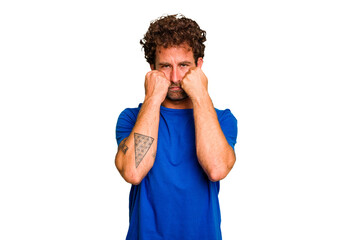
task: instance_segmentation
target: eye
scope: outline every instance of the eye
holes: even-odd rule
[[[170,68],[170,65],[164,64],[166,65],[162,65],[161,68]]]
[[[189,65],[184,63],[179,65],[182,67],[188,67]]]

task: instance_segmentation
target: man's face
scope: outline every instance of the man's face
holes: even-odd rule
[[[182,45],[165,48],[163,47],[157,47],[156,52],[155,66],[150,66],[153,70],[155,69],[163,72],[167,78],[171,83],[167,95],[167,99],[174,101],[180,101],[185,99],[188,97],[184,90],[180,87],[180,83],[185,75],[192,67],[196,67],[192,49],[186,44],[180,44]],[[202,65],[202,58],[198,58],[198,66],[201,67]]]

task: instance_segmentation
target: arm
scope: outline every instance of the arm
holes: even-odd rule
[[[170,83],[160,71],[151,71],[146,75],[145,82],[145,99],[140,110],[135,124],[129,136],[120,142],[115,159],[115,164],[121,175],[127,182],[135,185],[139,184],[153,166],[155,159],[157,147],[157,142],[160,110],[160,106],[166,95]]]
[[[195,126],[196,146],[198,160],[203,169],[206,173],[211,181],[218,181],[226,177],[234,165],[236,157],[233,148],[228,143],[223,133],[218,120],[217,115],[207,90],[207,79],[206,77],[200,68],[195,68],[190,70],[184,78],[182,82],[182,86],[192,100],[193,105]]]
[[[226,177],[232,168],[235,162],[235,154],[233,148],[228,143],[223,133],[218,120],[217,115],[212,103],[209,94],[199,98],[193,102],[196,139],[196,144],[197,154],[199,162],[211,181],[218,181]]]

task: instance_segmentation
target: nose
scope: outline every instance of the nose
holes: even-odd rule
[[[173,68],[170,75],[170,81],[174,83],[179,83],[182,79],[180,72],[177,68]]]

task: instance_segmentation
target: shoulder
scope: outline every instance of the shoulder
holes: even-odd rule
[[[220,110],[215,108],[218,118],[219,123],[224,134],[230,146],[234,149],[234,147],[236,143],[238,129],[237,128],[237,120],[230,110],[231,109]]]
[[[141,104],[138,104],[140,105],[136,108],[127,108],[122,111],[119,116],[118,119],[125,119],[132,120],[136,120],[138,114],[141,106]]]
[[[117,143],[119,144],[123,139],[129,135],[132,130],[132,129],[135,124],[140,108],[140,106],[137,108],[127,108],[122,111],[119,116],[117,121],[116,128],[116,135]]]
[[[215,107],[215,111],[216,111],[219,122],[224,121],[222,120],[232,119],[233,121],[237,121],[236,117],[233,114],[230,109],[221,110],[216,108]]]

